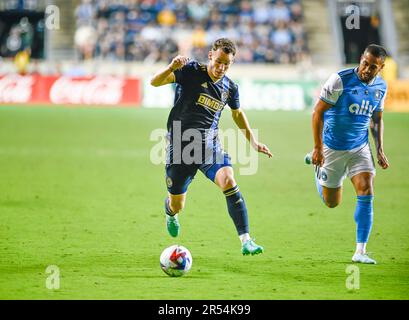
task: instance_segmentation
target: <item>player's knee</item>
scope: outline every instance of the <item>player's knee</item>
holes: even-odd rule
[[[370,179],[360,179],[356,184],[357,194],[360,195],[372,195],[373,193],[373,188],[372,183]]]
[[[328,208],[334,208],[338,206],[340,204],[337,202],[327,202],[325,203]]]
[[[224,182],[224,189],[228,188],[232,188],[236,186],[237,184],[234,179],[233,177],[228,177]]]
[[[234,177],[231,175],[224,175],[219,181],[220,187],[224,190],[229,189],[235,187],[237,183],[235,181]]]
[[[372,186],[368,185],[364,185],[366,186],[362,186],[358,192],[358,195],[373,195],[373,193]]]
[[[234,178],[234,173],[231,167],[224,167],[217,172],[215,182],[222,190],[226,190],[235,187],[237,183],[236,182]]]
[[[329,208],[334,208],[338,206],[340,202],[341,201],[335,200],[331,200],[325,199],[324,201],[325,205]]]

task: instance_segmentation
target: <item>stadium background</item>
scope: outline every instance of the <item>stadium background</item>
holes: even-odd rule
[[[407,299],[409,290],[408,204],[406,200],[409,126],[409,2],[405,0],[372,0],[360,1],[328,0],[245,1],[231,0],[196,1],[174,0],[88,0],[79,1],[2,0],[0,4],[0,206],[0,299],[7,299],[118,299]],[[257,175],[237,177],[250,207],[250,220],[253,232],[266,248],[265,255],[249,259],[239,256],[238,243],[219,193],[205,179],[197,178],[190,189],[187,207],[181,218],[183,230],[179,241],[192,251],[194,262],[192,272],[185,278],[176,280],[166,277],[157,264],[162,249],[175,241],[167,236],[164,224],[162,201],[166,194],[162,166],[153,164],[148,157],[155,143],[149,139],[152,131],[164,127],[173,98],[172,86],[154,88],[149,85],[149,77],[179,52],[204,62],[210,43],[221,36],[231,37],[238,45],[238,56],[228,75],[240,85],[241,102],[253,126],[275,155],[274,160],[260,159]],[[389,86],[385,112],[385,147],[392,168],[378,173],[376,183],[375,225],[370,245],[380,263],[377,267],[359,266],[361,286],[356,290],[346,289],[347,269],[354,242],[353,193],[351,186],[346,182],[343,206],[329,211],[323,208],[315,192],[311,171],[302,164],[303,155],[311,149],[310,113],[321,86],[331,72],[356,64],[364,47],[372,41],[384,45],[390,54],[383,75]],[[46,267],[56,264],[61,272],[59,289],[48,289]],[[227,110],[221,121],[222,129],[233,125]]]

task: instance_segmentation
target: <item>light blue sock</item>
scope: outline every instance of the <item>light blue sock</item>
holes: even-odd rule
[[[357,225],[357,229],[356,233],[357,243],[367,243],[369,238],[370,233],[372,228],[373,220],[373,203],[374,195],[363,195],[361,196],[357,196],[357,203],[354,218]]]

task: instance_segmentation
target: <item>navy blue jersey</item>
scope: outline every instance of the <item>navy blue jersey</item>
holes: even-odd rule
[[[189,63],[174,72],[176,81],[174,105],[169,115],[167,125],[168,132],[172,133],[173,126],[175,121],[179,121],[182,133],[189,129],[198,129],[202,136],[202,143],[209,139],[209,134],[216,139],[219,120],[222,111],[226,104],[233,109],[240,108],[238,86],[226,76],[214,83],[207,72],[207,66],[191,60]]]

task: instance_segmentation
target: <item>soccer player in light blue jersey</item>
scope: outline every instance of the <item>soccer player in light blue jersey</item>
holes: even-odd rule
[[[357,195],[357,202],[354,217],[357,226],[356,233],[356,250],[352,258],[353,262],[376,264],[375,260],[368,256],[366,248],[373,222],[373,201],[374,197],[373,182],[376,171],[368,138],[368,130],[371,130],[375,143],[377,162],[384,169],[388,168],[389,164],[384,152],[383,141],[384,126],[382,117],[387,89],[386,83],[378,74],[383,68],[387,54],[384,48],[378,45],[372,44],[367,47],[361,57],[359,67],[343,70],[330,76],[321,91],[319,100],[315,106],[312,118],[312,126],[314,142],[313,151],[305,157],[305,163],[314,165],[316,185],[323,202],[330,208],[334,208],[341,202],[343,181],[346,176],[350,178]]]

